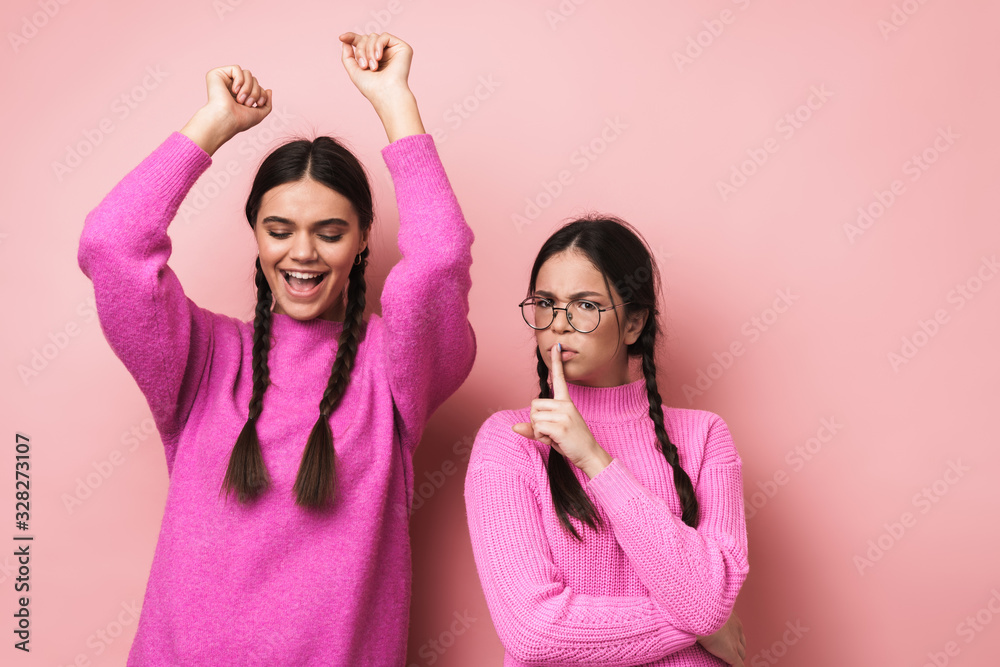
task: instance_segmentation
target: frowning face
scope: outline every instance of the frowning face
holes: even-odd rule
[[[563,310],[555,311],[555,318],[547,329],[535,331],[538,347],[546,364],[550,364],[551,347],[558,342],[562,344],[562,355],[564,374],[567,382],[589,386],[616,386],[629,382],[628,362],[626,346],[637,340],[645,320],[643,312],[626,318],[623,307],[600,313],[600,321],[596,329],[588,333],[580,333],[570,325]],[[582,252],[571,248],[551,256],[539,269],[533,295],[552,300],[556,308],[563,308],[573,299],[587,299],[603,309],[622,303],[622,298],[612,285],[610,292],[601,273]]]
[[[367,233],[361,231],[356,212],[348,199],[320,182],[308,178],[274,187],[263,195],[254,228],[261,266],[275,298],[274,312],[287,314],[300,321],[318,318],[343,322],[345,310],[343,295],[355,258],[367,246]]]

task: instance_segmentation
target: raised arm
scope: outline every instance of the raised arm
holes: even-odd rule
[[[465,484],[467,516],[475,561],[494,625],[506,651],[519,661],[530,664],[633,665],[656,661],[695,643],[696,636],[675,627],[655,600],[647,596],[597,596],[580,594],[562,582],[558,567],[553,563],[541,519],[537,494],[528,471],[512,461],[512,456],[492,457],[487,452],[511,450],[503,438],[509,438],[509,425],[498,422],[495,414],[484,424],[476,438]]]
[[[385,347],[391,390],[406,432],[404,439],[411,451],[419,443],[419,434],[430,415],[459,387],[471,371],[476,349],[474,333],[468,319],[473,233],[467,225],[430,135],[424,132],[415,99],[406,82],[413,51],[406,43],[390,34],[363,36],[348,32],[341,36],[343,64],[353,82],[371,103],[382,122],[390,143],[382,152],[394,184],[399,214],[399,248],[402,257],[387,276],[381,298],[382,316],[387,338]]]
[[[174,439],[186,420],[208,358],[213,317],[220,317],[200,308],[187,298],[174,271],[167,265],[172,250],[167,228],[192,185],[211,163],[210,153],[247,122],[265,117],[270,108],[269,91],[267,105],[258,109],[246,107],[227,117],[223,112],[227,107],[222,95],[228,97],[233,107],[240,106],[233,98],[245,90],[261,94],[255,79],[236,67],[213,70],[207,76],[210,102],[195,114],[181,132],[173,132],[157,149],[125,176],[86,218],[78,250],[78,265],[93,283],[99,319],[107,341],[135,379],[148,402],[167,451],[168,469],[172,469]],[[236,92],[230,94],[225,72],[240,72],[229,83],[236,86]]]

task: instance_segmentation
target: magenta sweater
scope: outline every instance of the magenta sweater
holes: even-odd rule
[[[307,511],[295,505],[292,485],[331,370],[343,323],[273,314],[270,379],[257,429],[272,486],[256,504],[247,507],[219,495],[230,452],[246,420],[251,390],[252,324],[202,309],[187,298],[168,262],[172,246],[166,230],[186,194],[211,162],[210,156],[183,134],[174,132],[112,190],[86,218],[78,255],[80,267],[93,282],[100,323],[108,341],[146,396],[165,449],[170,487],[129,665],[401,665],[405,662],[411,586],[408,510],[412,497],[412,457],[428,417],[462,384],[472,367],[477,343],[467,316],[473,234],[465,221],[429,135],[406,136],[381,151],[396,187],[401,261],[389,272],[381,298],[383,316],[370,315],[345,397],[330,418],[337,456],[337,502],[328,512]]]
[[[741,461],[724,420],[708,411],[664,407],[665,427],[695,488],[701,519],[696,530],[684,524],[671,470],[657,445],[643,378],[621,386],[599,388],[568,384],[569,395],[597,440],[613,458],[612,463],[591,480],[579,469],[572,467],[607,526],[601,533],[570,517],[584,541],[578,542],[560,524],[553,507],[545,467],[550,447],[512,432],[511,424],[529,421],[530,408],[497,412],[484,423],[476,437],[466,478],[465,498],[475,560],[493,622],[505,650],[504,667],[531,665],[714,665],[726,664],[696,644],[696,635],[709,635],[725,624],[748,572],[746,531],[742,497]]]

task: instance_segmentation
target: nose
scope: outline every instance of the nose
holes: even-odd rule
[[[568,320],[568,311],[563,309],[554,310],[553,320],[549,328],[555,332],[564,332],[568,331],[572,328]],[[560,321],[560,315],[562,318]]]
[[[293,237],[293,242],[289,257],[300,262],[307,263],[316,258],[317,254],[312,235],[309,233],[302,233],[296,232]]]

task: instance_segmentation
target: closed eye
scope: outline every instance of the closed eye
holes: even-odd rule
[[[292,235],[288,232],[275,232],[268,229],[268,234],[272,237],[278,239],[284,239]],[[326,235],[319,235],[319,237],[325,241],[330,242],[336,242],[342,239],[343,235],[330,236]]]

